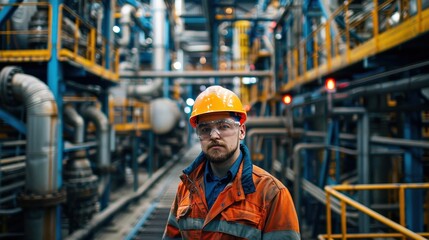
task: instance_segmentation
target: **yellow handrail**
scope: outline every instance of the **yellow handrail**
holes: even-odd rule
[[[373,0],[373,8],[369,8],[364,11],[349,11],[349,6],[353,4],[353,0],[344,2],[326,21],[320,25],[304,39],[286,53],[288,70],[288,82],[281,87],[284,92],[292,89],[306,83],[317,80],[320,77],[362,60],[367,57],[381,52],[403,43],[421,34],[429,31],[429,8],[423,9],[422,0],[417,0],[416,3],[417,8],[414,13],[410,11],[413,1],[406,1],[398,6],[394,0],[386,0],[381,3],[377,0]],[[393,17],[394,6],[400,9],[395,9],[398,13],[396,23],[392,24],[387,21]],[[342,19],[344,24],[343,29],[335,29],[338,19]],[[308,49],[311,45],[312,49]]]
[[[27,3],[4,4],[0,3],[0,8],[8,6],[17,6],[25,10],[33,8],[46,8],[46,22],[42,29],[24,29],[16,30],[12,28],[13,23],[12,18],[7,20],[4,29],[0,29],[0,39],[2,40],[0,46],[0,62],[44,62],[48,61],[53,57],[57,57],[61,61],[67,61],[76,63],[82,66],[88,71],[105,79],[116,81],[119,79],[119,50],[111,43],[107,43],[106,39],[102,37],[97,33],[96,28],[84,20],[72,10],[65,5],[61,4],[58,9],[52,9],[52,5],[46,2],[39,2]],[[52,56],[52,26],[58,26],[58,56]],[[52,16],[53,11],[59,11],[59,23],[52,23]],[[105,55],[109,53],[109,66],[105,62]],[[30,45],[30,39],[35,39],[37,46]],[[18,40],[26,35],[27,42]],[[111,49],[108,53],[104,48],[108,45]],[[83,32],[88,33],[85,38]],[[67,21],[68,25],[62,22]],[[98,43],[97,39],[102,39]],[[68,31],[65,30],[68,26]]]
[[[385,237],[409,237],[413,239],[422,240],[427,239],[422,236],[429,236],[429,232],[419,233],[415,233],[404,227],[405,225],[405,189],[416,189],[429,188],[429,183],[413,183],[409,184],[379,184],[357,185],[349,185],[327,186],[325,188],[326,194],[327,224],[327,234],[319,236],[319,239],[334,239],[338,238],[345,239]],[[360,203],[339,192],[340,191],[369,190],[388,190],[390,189],[399,190],[400,220],[399,224],[385,217]],[[388,226],[398,233],[371,233],[351,234],[347,234],[346,208],[348,204],[363,213]],[[341,226],[342,234],[332,234],[332,226],[331,219],[332,221],[331,208],[331,195],[339,199],[341,204]]]
[[[75,61],[94,74],[110,80],[116,81],[119,79],[118,64],[118,58],[119,52],[111,43],[110,45],[111,51],[107,53],[106,48],[108,43],[104,37],[100,36],[95,27],[85,21],[71,9],[65,5],[61,4],[59,8],[59,18],[74,23],[72,29],[70,23],[67,29],[61,20],[59,23],[59,33],[58,58],[63,61]],[[110,65],[106,65],[105,58],[106,54],[109,54]],[[70,42],[74,42],[71,47]],[[87,33],[86,35],[82,34],[83,32]],[[96,42],[100,40],[102,42]]]
[[[119,132],[138,131],[151,129],[150,114],[150,104],[131,99],[125,99],[122,101],[116,101],[112,99],[109,102],[109,110],[110,114],[109,117],[109,121],[113,124],[116,131]]]
[[[39,29],[35,30],[25,29],[13,30],[11,20],[7,20],[5,24],[6,28],[0,30],[0,39],[5,40],[0,47],[0,62],[7,62],[14,61],[18,62],[27,61],[46,61],[50,59],[52,46],[51,41],[52,30],[51,25],[47,24],[46,29]],[[0,3],[0,8],[11,6],[18,6],[23,9],[24,13],[27,9],[30,13],[32,8],[43,8],[47,9],[47,21],[51,23],[52,15],[52,8],[50,4],[45,2],[27,2],[23,3],[16,3],[12,4],[8,3],[4,4]],[[36,50],[29,47],[29,39],[34,37],[39,38],[46,38],[46,42],[41,40]],[[28,42],[20,42],[19,40],[23,35]]]

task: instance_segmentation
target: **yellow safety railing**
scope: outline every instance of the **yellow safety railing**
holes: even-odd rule
[[[69,61],[80,65],[88,71],[105,79],[113,81],[118,81],[119,77],[119,51],[113,44],[109,44],[110,52],[106,52],[107,40],[97,32],[95,27],[87,23],[72,10],[64,5],[60,5],[59,10],[58,35],[58,59],[61,61]],[[58,23],[52,23],[52,6],[47,2],[25,2],[27,3],[7,4],[0,4],[0,9],[7,7],[18,7],[14,14],[20,14],[20,21],[25,21],[33,16],[25,17],[22,15],[29,14],[34,14],[39,25],[34,27],[30,22],[25,28],[24,25],[14,26],[16,24],[13,17],[5,22],[5,28],[0,29],[0,62],[45,62],[50,60],[52,56],[52,26],[56,26]],[[106,63],[106,54],[109,54],[109,64]]]
[[[73,61],[83,66],[87,70],[98,76],[111,80],[116,81],[119,79],[119,73],[118,69],[119,59],[119,53],[117,48],[115,48],[113,44],[109,44],[110,52],[105,51],[108,44],[105,38],[101,36],[101,33],[98,33],[95,27],[86,22],[71,9],[65,5],[61,4],[59,8],[59,19],[63,19],[59,23],[59,33],[58,58],[62,61]],[[109,54],[110,63],[107,65],[105,60],[106,58],[106,54]]]
[[[364,59],[368,56],[376,54],[403,43],[421,34],[429,31],[429,7],[426,1],[419,0],[411,1],[383,0],[385,1],[373,0],[372,6],[364,7],[362,11],[357,11],[351,8],[355,1],[351,0],[345,1],[343,5],[333,12],[326,22],[318,26],[308,37],[304,39],[293,49],[287,52],[286,57],[288,69],[288,82],[282,86],[282,91],[288,91],[302,84],[317,80],[319,77]]]
[[[21,14],[20,18],[25,18],[22,14],[34,13],[42,9],[46,9],[46,25],[41,28],[33,29],[24,29],[20,27],[14,30],[12,18],[5,22],[5,28],[0,29],[0,54],[0,62],[11,62],[46,61],[50,60],[52,46],[51,44],[52,30],[49,23],[51,22],[52,14],[52,9],[50,4],[46,2],[25,2],[27,3],[5,4],[0,4],[0,9],[8,7],[17,7],[19,8],[15,11]],[[36,47],[32,45],[38,45]]]
[[[150,116],[150,104],[142,102],[132,99],[125,99],[121,101],[113,100],[113,99],[109,101],[109,120],[114,126],[116,132],[121,132],[136,131],[147,130],[151,129]]]
[[[413,239],[422,240],[427,239],[424,237],[429,237],[429,232],[417,233],[411,231],[405,227],[405,189],[429,189],[429,183],[414,183],[412,184],[378,184],[356,185],[349,185],[327,186],[325,188],[326,193],[327,225],[327,234],[317,236],[320,239],[350,239],[373,238],[390,238]],[[398,196],[399,208],[399,224],[356,201],[338,191],[357,191],[359,190],[395,190],[399,192]],[[392,229],[392,233],[347,233],[347,221],[346,210],[347,206],[351,206],[366,215],[384,224]],[[335,197],[340,200],[341,212],[341,234],[332,234],[331,196]]]

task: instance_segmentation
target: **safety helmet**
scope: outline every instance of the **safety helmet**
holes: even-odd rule
[[[209,87],[198,95],[194,103],[192,112],[189,120],[192,127],[196,127],[198,120],[198,116],[209,113],[222,112],[229,112],[235,114],[239,119],[241,125],[247,120],[247,115],[238,96],[233,92],[227,89],[220,86],[214,85]]]

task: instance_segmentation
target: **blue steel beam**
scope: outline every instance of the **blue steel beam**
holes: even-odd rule
[[[424,202],[424,195],[422,190],[408,190],[405,192],[406,212],[406,225],[411,230],[415,232],[421,232],[425,230],[423,228],[424,224],[424,215],[423,217],[424,209],[423,210]],[[422,160],[422,149],[410,148],[405,151],[403,163],[404,167],[404,183],[410,183],[423,182],[424,180]],[[417,122],[419,118],[419,113],[413,113],[411,114],[403,114],[404,126],[403,134],[405,139],[416,139],[420,138],[420,133],[421,125]],[[418,102],[420,99],[414,95],[410,95],[410,102]]]
[[[51,0],[50,3],[52,8],[51,15],[51,21],[50,25],[51,31],[51,39],[50,39],[52,48],[51,51],[51,56],[52,56],[48,62],[47,69],[47,84],[51,91],[54,96],[57,103],[58,113],[58,122],[59,124],[58,128],[62,130],[63,107],[62,94],[60,86],[63,83],[63,75],[62,66],[59,60],[56,56],[58,56],[58,48],[57,50],[59,32],[58,31],[58,24],[60,21],[59,16],[60,10],[59,12],[60,6],[63,2],[62,0]],[[62,173],[64,146],[63,135],[63,131],[59,130],[57,133],[57,140],[58,138],[57,147],[57,188],[60,189],[63,184]],[[60,206],[56,206],[55,209],[56,213],[55,226],[55,239],[60,240],[62,239],[61,230],[62,223],[61,222],[61,210]]]
[[[19,6],[18,4],[23,2],[23,0],[9,0],[9,4],[13,4],[12,5],[8,5],[3,8],[0,12],[0,26],[2,26],[3,25],[5,21],[11,17],[15,11]]]
[[[24,123],[7,112],[1,109],[0,110],[0,119],[3,119],[3,121],[10,125],[23,134],[26,134],[26,127]]]

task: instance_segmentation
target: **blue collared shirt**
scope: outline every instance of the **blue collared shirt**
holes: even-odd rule
[[[237,174],[242,158],[242,154],[241,151],[239,156],[235,162],[228,171],[226,176],[222,177],[224,178],[219,178],[213,174],[212,170],[209,163],[207,161],[205,168],[204,182],[205,186],[205,195],[208,207],[210,210],[213,205],[215,201],[226,185],[234,179]]]

